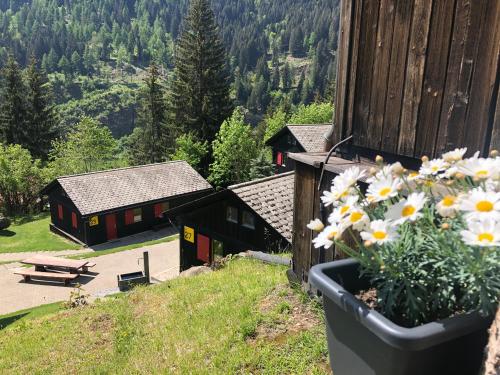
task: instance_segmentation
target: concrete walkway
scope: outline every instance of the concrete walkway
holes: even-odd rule
[[[141,259],[144,251],[149,251],[151,276],[162,275],[157,278],[162,280],[174,278],[179,275],[179,240],[158,244],[88,259],[96,264],[89,274],[80,276],[76,281],[81,284],[85,292],[93,296],[104,296],[117,289],[117,274],[132,272],[142,270],[143,264]],[[15,269],[12,265],[0,265],[0,315],[49,303],[68,300],[70,293],[74,288],[66,287],[62,284],[42,281],[32,281],[28,283],[22,282],[22,276],[14,275]]]
[[[152,230],[143,232],[98,245],[92,247],[75,250],[49,251],[28,252],[6,253],[0,253],[0,263],[12,262],[16,262],[41,254],[48,256],[67,256],[83,254],[91,252],[111,249],[119,247],[143,243],[147,241],[152,241],[171,236],[178,233],[174,227],[167,227],[159,230],[153,231]]]

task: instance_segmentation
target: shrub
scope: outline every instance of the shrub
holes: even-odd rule
[[[0,231],[3,230],[7,229],[11,224],[11,221],[7,218],[0,215]]]

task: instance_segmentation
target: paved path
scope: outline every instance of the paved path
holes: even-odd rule
[[[142,257],[143,251],[148,250],[150,257],[150,272],[152,277],[161,274],[161,280],[177,277],[179,272],[179,240],[158,244],[93,258],[88,260],[97,264],[88,275],[83,275],[77,280],[82,286],[86,293],[96,296],[106,295],[117,287],[117,274],[137,271],[143,268],[142,260],[138,265],[138,260]],[[44,304],[67,300],[73,288],[57,283],[32,281],[28,283],[22,282],[22,277],[14,274],[15,268],[10,265],[0,265],[0,315]]]
[[[66,256],[82,254],[96,251],[112,249],[113,248],[143,243],[143,242],[156,240],[171,236],[178,233],[174,227],[168,227],[153,231],[152,230],[125,237],[89,248],[84,248],[76,250],[49,251],[29,252],[5,253],[0,253],[0,263],[11,262],[17,262],[24,259],[30,258],[36,255],[41,254],[49,256]]]

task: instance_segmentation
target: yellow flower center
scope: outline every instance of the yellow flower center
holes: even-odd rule
[[[350,216],[350,221],[354,223],[359,221],[363,216],[363,213],[361,212],[355,211],[357,212],[353,212]]]
[[[343,216],[350,208],[350,206],[346,205],[340,208],[342,209],[340,211]]]
[[[386,197],[389,193],[390,195],[390,193],[392,189],[388,187],[387,187],[380,189],[379,194],[382,197]]]
[[[493,205],[494,204],[489,201],[483,200],[485,201],[479,201],[476,205],[476,207],[477,211],[482,212],[488,212],[492,211],[494,207]]]
[[[414,206],[410,205],[405,205],[402,211],[402,216],[405,217],[412,216],[410,215],[414,214],[416,210]]]
[[[346,190],[339,195],[341,196],[339,197],[344,198],[348,195],[348,191]]]
[[[482,233],[478,235],[478,240],[481,242],[493,242],[494,238],[494,236],[490,233]]]
[[[475,175],[476,177],[481,178],[486,178],[488,175],[488,171],[486,170],[480,170],[475,173]]]
[[[424,182],[425,186],[430,187],[434,186],[434,182],[431,180],[427,180]]]
[[[374,232],[373,233],[373,237],[378,240],[382,240],[386,238],[387,237],[387,233],[382,231],[376,231]]]
[[[452,196],[445,196],[442,201],[442,205],[448,207],[452,206],[455,202],[456,201],[456,197]]]
[[[439,167],[435,165],[436,166],[432,166],[432,168],[431,168],[433,172],[435,172],[439,170]]]
[[[411,178],[414,178],[418,176],[418,172],[413,172],[409,174],[410,179]]]

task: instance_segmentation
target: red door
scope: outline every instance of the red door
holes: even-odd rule
[[[210,238],[200,234],[198,234],[197,237],[197,258],[201,261],[208,263],[210,262]]]
[[[110,214],[105,217],[106,222],[107,240],[112,240],[117,238],[116,216],[115,214]]]

